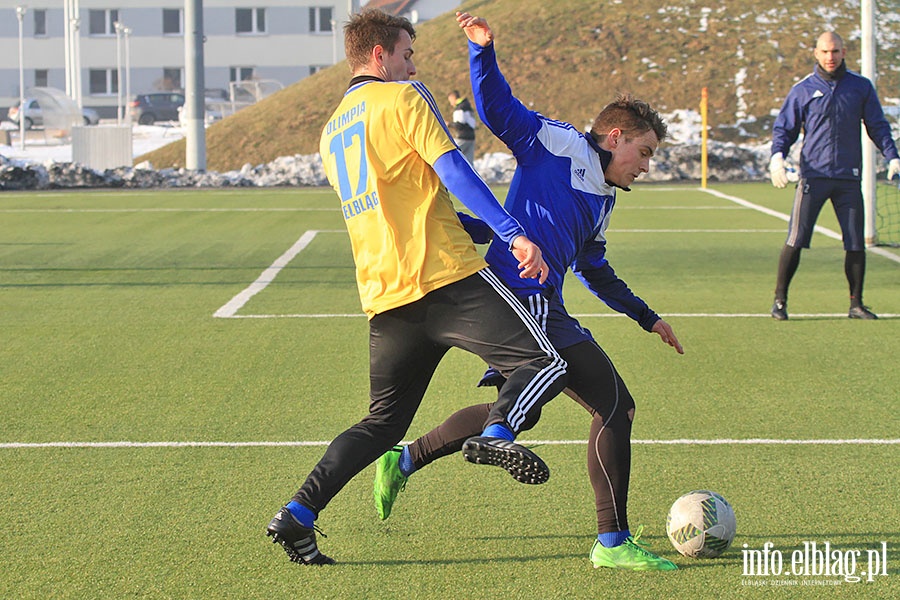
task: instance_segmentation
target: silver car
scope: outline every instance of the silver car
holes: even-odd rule
[[[25,98],[24,125],[27,131],[33,127],[42,127],[44,123],[43,112],[37,99],[31,98]],[[82,116],[84,125],[95,125],[99,123],[99,114],[94,110],[86,107],[82,109]],[[9,108],[8,113],[9,120],[18,125],[20,112],[19,103]]]

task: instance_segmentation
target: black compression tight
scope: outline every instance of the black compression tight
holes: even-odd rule
[[[608,356],[598,345],[592,342],[583,342],[558,351],[568,364],[569,379],[566,393],[584,407],[592,416],[589,434],[587,459],[589,478],[594,491],[597,513],[598,533],[628,530],[627,503],[631,461],[630,437],[634,410],[634,401]],[[409,450],[414,466],[419,469],[439,458],[460,451],[465,440],[481,433],[491,405],[481,404],[461,409],[450,416],[446,421],[411,444]]]

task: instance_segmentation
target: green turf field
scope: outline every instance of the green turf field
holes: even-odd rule
[[[876,322],[849,321],[841,242],[818,233],[792,284],[788,323],[769,318],[777,259],[787,223],[759,209],[789,212],[791,192],[766,185],[716,185],[712,190],[639,184],[631,194],[621,194],[610,229],[608,259],[622,278],[671,324],[686,349],[683,357],[595,299],[572,278],[566,302],[610,354],[638,402],[629,513],[632,527],[642,524],[650,547],[682,567],[674,573],[626,573],[592,569],[587,557],[595,532],[594,506],[584,458],[588,416],[565,396],[549,404],[538,427],[524,435],[551,467],[552,477],[544,486],[522,486],[501,471],[450,457],[414,475],[387,522],[378,521],[371,499],[372,466],[364,470],[322,514],[320,547],[340,564],[321,568],[295,566],[263,534],[270,517],[292,495],[333,437],[364,414],[367,402],[367,327],[359,307],[349,243],[331,190],[95,191],[0,195],[0,524],[0,598],[371,598],[376,599],[778,597],[900,598],[900,419],[898,415],[900,336],[900,250],[869,252],[865,302],[884,318]],[[739,535],[719,560],[691,560],[678,555],[665,537],[665,513],[678,495],[700,487],[719,491],[735,506]],[[441,365],[407,439],[422,434],[459,407],[491,398],[473,386],[483,370],[478,358],[453,350]],[[839,575],[791,575],[791,557],[806,542],[829,546],[846,561],[858,555],[857,576],[886,542],[886,575],[865,576],[856,584]],[[744,574],[744,551],[762,551],[767,542],[784,557],[782,576]],[[833,213],[826,207],[818,225],[837,231]]]

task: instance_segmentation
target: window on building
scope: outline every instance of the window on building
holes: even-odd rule
[[[46,9],[36,9],[33,11],[34,17],[34,35],[40,37],[47,36],[47,13]]]
[[[179,90],[183,88],[182,83],[182,69],[180,68],[163,68],[163,79],[162,83],[163,89],[170,90]]]
[[[115,28],[114,23],[119,20],[118,9],[93,9],[89,11],[89,34],[97,36],[110,35],[115,35]]]
[[[183,35],[183,9],[163,9],[162,13],[163,19],[163,35]]]
[[[48,75],[48,69],[36,69],[34,72],[34,87],[48,87],[49,78]]]
[[[254,67],[230,67],[230,81],[235,82],[252,80],[254,76]]]
[[[90,69],[89,74],[89,91],[91,95],[113,95],[118,93],[118,84],[117,69],[111,68],[109,69]]]
[[[309,9],[310,31],[315,32],[331,33],[332,31],[333,7],[310,7]]]
[[[241,34],[261,34],[266,32],[266,9],[262,8],[257,8],[253,9],[247,8],[237,8],[235,11],[235,21],[236,33]]]

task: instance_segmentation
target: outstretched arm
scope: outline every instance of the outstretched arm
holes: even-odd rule
[[[439,114],[434,111],[434,99],[425,87],[417,82],[410,82],[410,85],[400,86],[398,100],[408,103],[410,110],[400,112],[408,117],[400,118],[401,134],[404,138],[434,170],[447,189],[483,220],[508,244],[510,250],[519,262],[520,276],[524,278],[538,278],[542,284],[550,273],[539,248],[525,236],[525,230],[500,204],[494,195],[457,148],[447,149],[453,143]]]
[[[616,274],[605,258],[605,243],[595,240],[587,243],[572,265],[573,272],[589,290],[611,308],[632,318],[645,330],[659,335],[662,341],[671,346],[680,354],[684,353],[683,348],[668,323],[663,320],[640,298],[634,294]]]
[[[542,285],[549,275],[549,269],[542,256],[541,249],[524,235],[524,230],[518,222],[507,213],[484,182],[473,169],[458,150],[453,150],[439,157],[432,166],[446,187],[470,209],[483,220],[509,245],[509,249],[517,260],[521,278],[537,278]]]
[[[473,99],[482,122],[490,129],[492,133],[503,141],[521,163],[528,150],[532,148],[536,136],[541,126],[538,114],[527,109],[513,94],[497,64],[493,41],[495,35],[485,19],[473,16],[468,13],[457,13],[457,21],[469,40],[470,76],[473,92]]]

